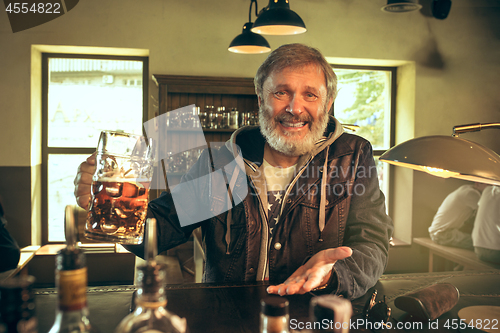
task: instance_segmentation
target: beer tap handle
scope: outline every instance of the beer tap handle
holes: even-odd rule
[[[151,262],[155,261],[155,260],[157,253],[157,234],[156,229],[157,227],[155,218],[148,218],[146,221],[146,232],[147,230],[145,242],[146,240],[146,249],[145,258],[148,263]]]
[[[71,205],[67,205],[65,208],[65,216],[64,220],[65,226],[65,233],[66,243],[68,248],[76,248],[77,246],[77,232],[78,228],[77,228],[75,219],[74,214],[74,209]]]

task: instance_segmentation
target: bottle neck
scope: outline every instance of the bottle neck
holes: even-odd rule
[[[166,275],[164,267],[153,262],[140,267],[138,267],[138,287],[136,295],[136,303],[138,307],[151,308],[165,307],[167,302],[166,293],[165,294]]]
[[[160,288],[159,292],[145,292],[145,289],[139,288],[137,291],[137,296],[136,301],[138,306],[146,308],[151,308],[166,307],[167,301],[164,290],[163,288]]]

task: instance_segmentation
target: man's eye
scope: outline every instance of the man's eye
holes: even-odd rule
[[[283,98],[287,96],[287,93],[284,91],[277,91],[279,92],[275,92],[274,95],[278,98]]]
[[[305,99],[308,101],[313,101],[317,99],[317,96],[316,95],[311,93],[307,93],[306,95],[305,93]]]

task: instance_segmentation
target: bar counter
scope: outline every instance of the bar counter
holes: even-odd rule
[[[386,301],[392,309],[391,321],[393,325],[391,331],[410,332],[448,332],[453,331],[444,327],[447,320],[458,318],[458,311],[466,306],[483,305],[500,306],[500,271],[472,271],[383,275],[374,287],[363,297],[352,301],[353,311],[352,322],[362,317],[364,304],[375,288],[378,292],[377,302],[386,296]],[[244,285],[232,285],[194,284],[169,286],[167,290],[168,309],[181,317],[186,317],[190,333],[207,332],[243,332],[254,333],[259,332],[260,299],[267,295],[265,290],[268,285],[261,283]],[[422,325],[414,324],[408,315],[394,306],[394,298],[410,293],[439,282],[447,282],[456,286],[460,292],[460,299],[456,306],[436,320],[432,327],[426,322]],[[129,312],[131,297],[135,287],[131,286],[105,286],[88,288],[88,298],[91,320],[103,333],[113,333],[115,327]],[[46,333],[53,323],[57,296],[53,287],[44,289],[35,289],[39,332]],[[310,293],[305,295],[286,296],[290,304],[290,321],[296,324],[290,327],[299,333],[302,325],[309,321],[309,301],[314,295]],[[370,332],[363,326],[351,327],[351,331]],[[397,330],[397,322],[407,327]]]

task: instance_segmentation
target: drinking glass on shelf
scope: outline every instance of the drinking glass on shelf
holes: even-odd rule
[[[222,127],[222,114],[225,110],[225,107],[218,107],[217,110],[218,111],[214,113],[213,122],[212,120],[213,125],[212,128],[215,129],[221,129]]]
[[[252,125],[259,125],[259,119],[258,112],[252,112],[252,122],[251,120]]]
[[[208,128],[208,112],[206,108],[202,111],[200,111],[199,115],[200,123],[202,128]]]
[[[207,124],[207,128],[212,129],[216,129],[217,127],[217,114],[216,110],[214,106],[209,107],[211,108],[207,108],[208,118]]]
[[[225,107],[220,107],[219,109],[220,129],[228,129],[229,127],[230,115],[229,110],[226,110]]]
[[[170,112],[168,113],[167,114],[167,120],[168,118],[167,126],[170,128],[178,128],[182,127],[182,119],[180,114],[176,112]]]
[[[241,122],[241,126],[245,126],[254,125],[254,117],[252,112],[244,112],[242,113]]]
[[[126,244],[140,244],[143,240],[144,228],[148,199],[148,193],[153,171],[153,160],[154,156],[152,144],[152,140],[139,135],[110,131],[102,131],[97,148],[96,165],[96,170],[94,174],[91,189],[91,198],[85,228],[85,236],[90,239]]]
[[[185,158],[186,164],[186,171],[188,171],[196,162],[201,154],[203,150],[204,149],[199,148],[197,149],[192,149],[183,153],[187,154],[186,155],[186,160]]]
[[[239,113],[237,109],[236,108],[232,108],[230,112],[229,119],[229,128],[233,129],[237,129],[239,126]]]
[[[179,127],[190,129],[200,127],[200,123],[198,120],[198,116],[200,108],[198,107],[193,107],[193,109],[191,113],[184,113],[180,115],[181,119],[181,126]]]

